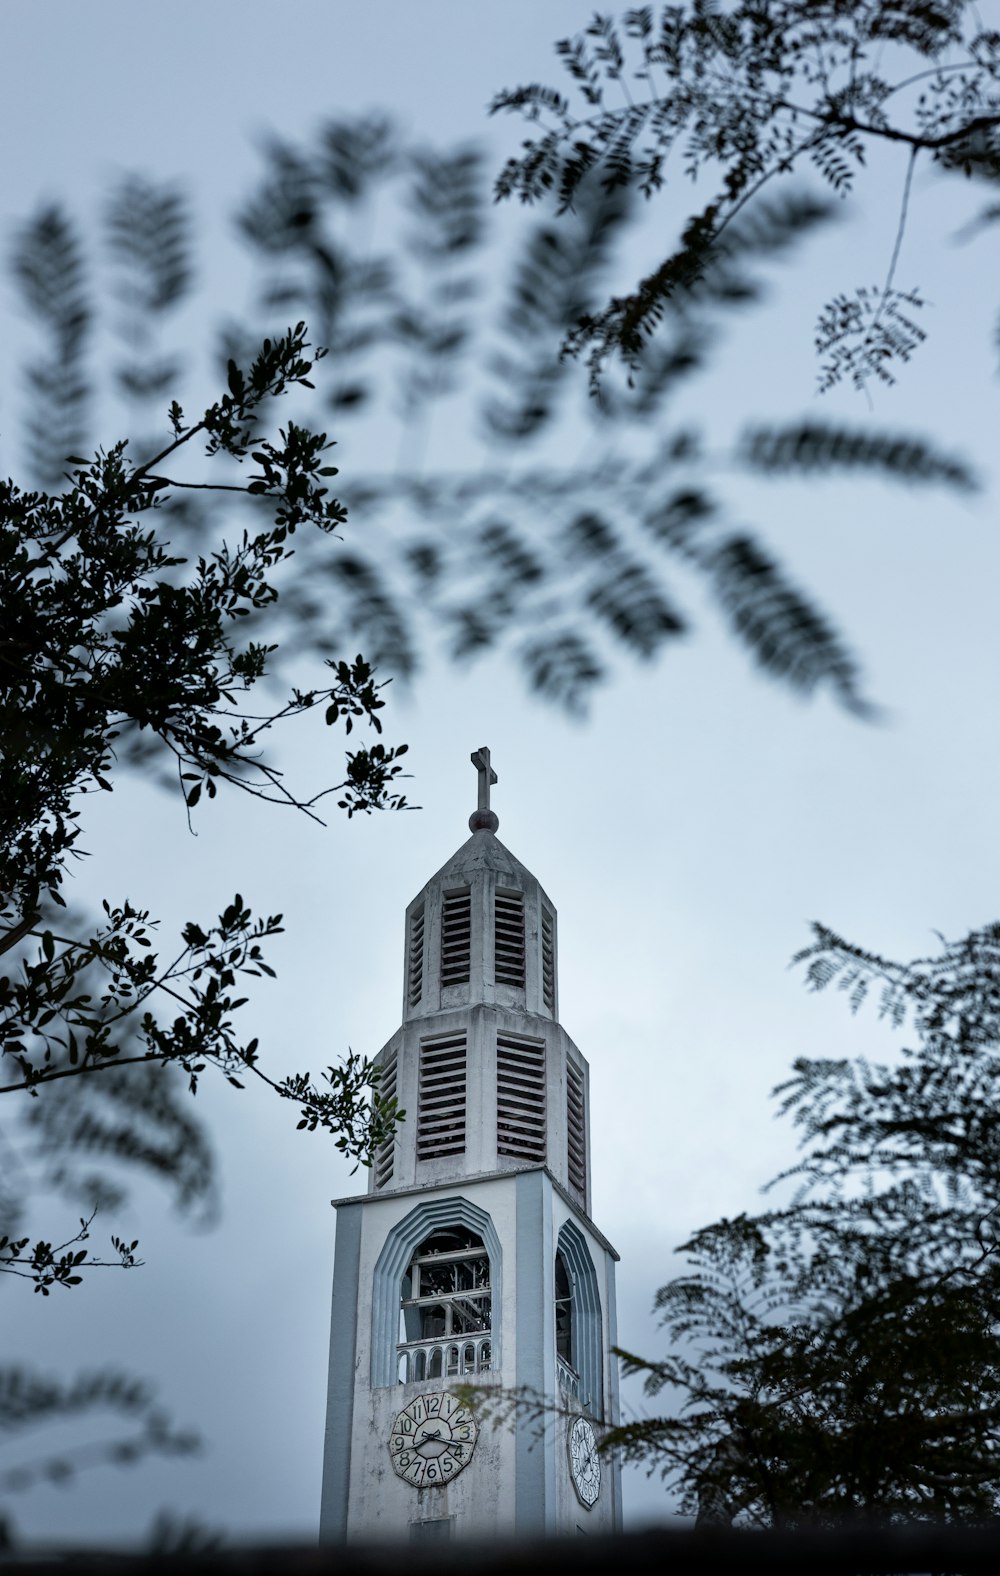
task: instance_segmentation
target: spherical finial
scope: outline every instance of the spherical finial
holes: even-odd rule
[[[498,830],[499,822],[497,815],[491,809],[477,809],[469,818],[469,827],[472,832],[484,830],[494,833]]]
[[[473,832],[484,830],[495,833],[499,824],[498,818],[490,807],[490,787],[497,782],[497,776],[490,763],[490,752],[487,747],[483,747],[471,754],[471,760],[478,773],[478,809],[470,816],[469,825]]]

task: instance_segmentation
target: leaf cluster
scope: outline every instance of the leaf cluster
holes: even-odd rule
[[[525,117],[532,132],[496,179],[496,196],[534,203],[554,195],[561,212],[573,208],[586,184],[598,178],[606,191],[636,191],[647,200],[662,193],[671,170],[712,183],[712,194],[696,213],[678,221],[679,245],[631,291],[583,318],[565,342],[568,352],[587,356],[595,389],[609,360],[620,357],[634,372],[663,319],[667,302],[696,286],[727,228],[767,184],[810,165],[841,198],[852,191],[872,143],[896,144],[910,151],[896,247],[882,291],[844,293],[823,310],[817,335],[821,354],[840,347],[822,366],[821,389],[846,378],[863,386],[871,376],[890,380],[889,363],[907,360],[923,337],[911,315],[922,304],[918,291],[893,288],[914,163],[918,156],[965,175],[1000,176],[1000,33],[984,28],[972,0],[902,0],[898,3],[818,6],[811,0],[744,0],[723,9],[712,0],[631,8],[618,19],[598,12],[581,34],[555,46],[573,86],[571,96],[536,82],[496,94],[491,110]]]
[[[88,1249],[76,1246],[88,1240],[95,1211],[87,1218],[81,1218],[78,1231],[70,1238],[56,1246],[39,1238],[32,1246],[28,1237],[13,1239],[5,1235],[0,1237],[0,1273],[15,1276],[32,1281],[34,1291],[47,1297],[54,1286],[69,1288],[81,1283],[83,1276],[80,1272],[85,1263],[88,1268],[133,1268],[144,1262],[136,1257],[137,1239],[127,1244],[115,1235],[111,1240],[115,1257],[108,1261],[93,1258]]]

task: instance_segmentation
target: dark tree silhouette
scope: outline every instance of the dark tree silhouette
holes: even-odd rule
[[[626,1372],[645,1374],[647,1393],[669,1399],[666,1414],[625,1425],[606,1441],[665,1476],[687,1509],[707,1519],[774,1526],[833,1521],[853,1515],[958,1519],[996,1513],[1000,1502],[997,1423],[1000,1418],[1000,1189],[1000,1124],[995,1091],[1000,1068],[1000,927],[990,926],[942,948],[941,954],[902,965],[848,944],[821,927],[800,959],[815,990],[836,984],[856,1011],[874,988],[882,1015],[915,1036],[893,1062],[800,1059],[776,1095],[798,1130],[804,1153],[777,1182],[799,1184],[791,1202],[762,1214],[722,1220],[695,1233],[681,1250],[688,1267],[656,1296],[667,1355],[657,1362],[622,1353]]]
[[[262,1079],[297,1108],[300,1126],[328,1128],[339,1150],[365,1163],[396,1115],[365,1094],[372,1066],[355,1054],[325,1075],[325,1090],[304,1073],[273,1081],[260,1060],[256,1039],[242,1040],[233,1029],[241,978],[272,972],[264,957],[265,941],[280,929],[280,916],[257,919],[239,895],[210,926],[188,922],[175,956],[162,962],[153,948],[149,915],[132,905],[106,902],[98,929],[58,923],[68,862],[80,852],[80,798],[92,791],[111,791],[118,750],[130,731],[150,734],[173,761],[189,811],[227,787],[311,813],[260,751],[276,723],[323,706],[327,724],[380,723],[381,689],[365,660],[331,662],[323,687],[293,695],[273,713],[252,711],[247,698],[264,676],[272,647],[245,635],[244,615],[275,603],[273,578],[298,530],[312,526],[327,536],[346,519],[342,504],[328,495],[327,438],[288,421],[277,444],[255,432],[261,408],[293,386],[308,385],[313,365],[302,326],[264,346],[246,373],[230,362],[227,394],[193,423],[171,407],[172,439],[156,456],[134,465],[123,442],[89,463],[71,456],[67,490],[57,495],[0,486],[4,627],[0,650],[0,734],[4,742],[0,823],[0,944],[11,970],[0,981],[0,1053],[6,1073],[0,1092],[38,1102],[34,1131],[49,1164],[48,1182],[90,1194],[91,1214],[61,1247],[7,1233],[0,1240],[0,1272],[29,1279],[41,1293],[80,1282],[95,1190],[70,1164],[72,1155],[113,1157],[168,1176],[184,1204],[204,1196],[209,1181],[204,1145],[175,1102],[164,1069],[181,1070],[192,1093],[208,1067],[238,1087],[247,1074]],[[159,514],[169,496],[186,489],[245,493],[268,507],[270,521],[232,546],[221,540],[192,566],[171,552]],[[404,748],[377,743],[348,755],[348,777],[333,791],[348,814],[406,805],[397,785]],[[175,470],[199,438],[210,456],[253,461],[254,471],[240,483],[183,479]],[[133,1265],[136,1245],[114,1241],[115,1263]]]

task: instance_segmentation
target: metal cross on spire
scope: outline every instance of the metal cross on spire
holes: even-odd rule
[[[490,787],[498,781],[496,773],[492,770],[490,762],[490,752],[487,747],[483,747],[471,754],[471,762],[478,770],[478,809],[470,816],[469,825],[471,831],[485,830],[496,833],[499,823],[498,818],[490,807]]]

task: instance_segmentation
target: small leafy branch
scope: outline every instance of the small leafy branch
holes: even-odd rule
[[[73,1287],[82,1281],[81,1268],[113,1267],[130,1268],[140,1265],[144,1262],[136,1257],[137,1239],[127,1244],[115,1235],[110,1239],[116,1256],[112,1261],[92,1258],[88,1250],[77,1245],[90,1239],[89,1229],[96,1211],[87,1218],[81,1218],[79,1229],[75,1235],[57,1246],[40,1239],[30,1246],[28,1237],[15,1239],[0,1235],[0,1273],[13,1275],[33,1281],[35,1292],[48,1297],[53,1286]]]
[[[0,484],[0,545],[5,597],[5,627],[0,645],[0,725],[16,766],[5,778],[0,886],[7,923],[16,929],[45,896],[58,903],[66,858],[76,838],[74,795],[107,787],[117,741],[129,730],[150,731],[173,754],[183,778],[196,783],[222,778],[252,793],[297,804],[274,769],[259,761],[254,746],[275,722],[323,703],[328,723],[364,718],[379,729],[380,687],[363,659],[337,665],[333,688],[294,696],[275,714],[255,718],[240,711],[237,699],[263,678],[272,646],[233,638],[240,619],[277,601],[272,572],[290,555],[289,538],[306,522],[330,534],[346,517],[339,500],[327,498],[326,437],[289,423],[279,445],[256,440],[252,425],[260,405],[295,384],[310,386],[304,324],[281,339],[266,342],[247,375],[230,363],[229,393],[191,426],[175,404],[171,411],[174,441],[146,464],[130,465],[123,442],[76,469],[64,495],[25,493],[11,483]],[[274,508],[273,525],[199,559],[186,581],[171,574],[184,563],[135,519],[162,507],[166,495],[186,487],[261,496]],[[353,757],[346,786],[352,810],[403,806],[406,800],[391,788],[405,746]],[[163,473],[163,463],[202,434],[210,456],[223,452],[241,463],[250,451],[259,468],[245,484],[177,481]]]
[[[538,82],[498,93],[491,109],[520,115],[537,129],[505,164],[496,182],[496,196],[534,202],[554,194],[561,210],[572,208],[586,182],[599,179],[608,192],[633,189],[649,200],[663,190],[671,162],[692,180],[706,174],[717,187],[707,204],[680,225],[680,245],[627,295],[613,298],[602,311],[583,315],[564,342],[569,355],[586,354],[595,393],[608,358],[619,355],[634,372],[663,319],[667,302],[696,288],[733,220],[771,183],[810,163],[839,197],[852,191],[872,143],[898,146],[909,153],[893,257],[881,292],[840,295],[820,315],[820,353],[839,347],[822,368],[822,389],[846,377],[863,387],[871,377],[888,380],[891,360],[907,360],[923,337],[910,315],[921,302],[916,290],[898,291],[893,286],[916,160],[922,156],[948,172],[1000,176],[1000,32],[985,28],[971,0],[901,0],[898,4],[818,7],[810,0],[746,0],[722,10],[708,0],[628,9],[619,21],[599,12],[582,34],[555,47],[582,105]],[[893,79],[883,74],[887,59],[899,63]]]
[[[107,790],[120,752],[132,735],[149,735],[174,758],[189,817],[202,798],[214,799],[222,783],[318,818],[315,805],[331,792],[348,815],[407,806],[398,784],[406,747],[376,743],[348,753],[345,780],[306,799],[296,796],[259,748],[275,724],[322,707],[327,725],[380,727],[384,687],[365,658],[326,662],[333,681],[313,691],[294,690],[284,706],[262,714],[248,711],[244,698],[265,675],[273,646],[242,637],[242,619],[272,607],[279,595],[273,580],[297,531],[309,525],[330,536],[347,519],[343,504],[328,495],[327,437],[289,421],[275,442],[257,433],[262,407],[294,386],[313,387],[304,323],[283,335],[266,341],[246,372],[230,361],[227,393],[192,424],[171,405],[172,440],[149,459],[133,464],[123,441],[89,462],[72,455],[64,493],[37,493],[0,483],[0,559],[5,617],[0,643],[0,730],[5,748],[0,799],[0,948],[10,967],[0,979],[0,1057],[11,1072],[0,1094],[26,1094],[45,1109],[36,1124],[50,1152],[89,1151],[149,1166],[175,1178],[182,1203],[206,1188],[203,1149],[176,1112],[161,1078],[146,1106],[134,1093],[138,1068],[181,1072],[192,1094],[209,1066],[238,1088],[249,1073],[304,1110],[306,1125],[332,1131],[342,1152],[365,1164],[398,1118],[395,1105],[367,1092],[373,1067],[353,1053],[317,1087],[308,1074],[278,1082],[261,1068],[256,1040],[242,1041],[233,1026],[246,976],[273,975],[263,948],[281,929],[280,915],[257,919],[239,894],[210,927],[187,923],[177,953],[163,961],[153,947],[150,915],[130,902],[104,904],[104,921],[97,929],[52,924],[71,858],[79,857],[79,798]],[[270,510],[267,524],[186,564],[145,520],[187,490],[250,496]],[[6,1235],[0,1269],[34,1279],[37,1289],[76,1285],[83,1265],[97,1266],[82,1247],[92,1214],[61,1247]],[[246,482],[191,480],[174,474],[175,461],[200,437],[207,455],[255,465]],[[95,1078],[128,1125],[102,1117],[87,1091]],[[69,1079],[78,1095],[69,1123],[58,1093]],[[114,1240],[118,1264],[135,1264],[134,1249]],[[53,1166],[52,1183],[67,1188],[66,1167]]]
[[[149,1062],[166,1062],[184,1071],[192,1095],[207,1066],[219,1071],[233,1087],[242,1088],[241,1076],[250,1073],[302,1106],[306,1114],[300,1125],[338,1132],[337,1147],[365,1165],[395,1124],[396,1109],[363,1099],[363,1091],[376,1078],[370,1061],[352,1054],[324,1077],[332,1092],[319,1092],[307,1073],[276,1083],[260,1068],[257,1039],[242,1044],[234,1033],[232,1017],[248,998],[236,995],[239,977],[275,974],[263,957],[261,942],[282,932],[281,915],[256,920],[239,894],[208,930],[191,921],[184,927],[182,951],[162,966],[151,947],[149,915],[126,904],[115,910],[105,901],[108,925],[81,943],[45,930],[36,960],[23,960],[19,979],[0,979],[0,1051],[17,1069],[17,1079],[0,1086],[0,1094],[26,1092],[36,1099],[42,1086]],[[163,995],[182,1009],[167,1025],[158,1021],[147,1005]]]
[[[591,1422],[598,1437],[598,1448],[606,1455],[613,1449],[613,1431],[602,1426],[600,1420],[583,1411],[575,1399],[561,1394],[546,1393],[531,1385],[505,1387],[488,1381],[450,1386],[453,1393],[474,1412],[479,1422],[495,1428],[515,1428],[529,1432],[534,1442],[540,1445],[550,1436],[552,1428],[584,1414]]]
[[[892,369],[894,363],[906,363],[927,336],[912,314],[925,304],[915,292],[859,287],[852,296],[837,295],[823,310],[818,321],[815,341],[817,353],[827,358],[821,368],[819,386],[824,393],[846,377],[856,389],[864,390],[872,377],[890,386],[897,380]]]

